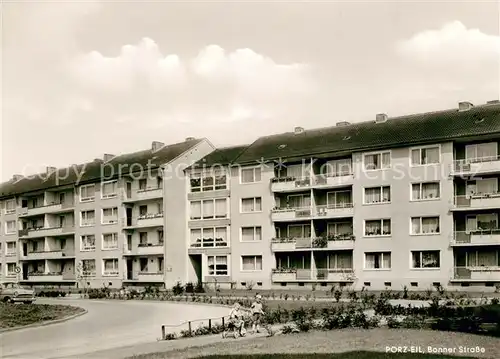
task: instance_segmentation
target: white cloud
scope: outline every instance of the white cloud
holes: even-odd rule
[[[406,40],[398,44],[398,50],[400,54],[410,59],[420,61],[426,64],[445,65],[450,65],[458,64],[465,67],[479,66],[485,63],[498,62],[500,59],[500,36],[486,34],[477,29],[469,29],[462,23],[458,21],[454,21],[446,24],[437,30],[429,30],[418,33]]]

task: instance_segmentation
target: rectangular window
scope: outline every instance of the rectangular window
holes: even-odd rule
[[[228,257],[226,256],[207,256],[208,275],[213,276],[227,276],[228,274]]]
[[[228,213],[227,206],[227,198],[212,200],[214,199],[199,201],[191,201],[190,204],[191,215],[190,217],[192,220],[201,219],[226,218]]]
[[[146,232],[140,232],[139,235],[139,245],[142,246],[146,246],[148,243],[148,233]]]
[[[95,250],[95,236],[93,235],[84,235],[82,236],[81,237],[81,251],[91,251]]]
[[[101,198],[103,199],[116,197],[117,195],[117,185],[118,185],[117,181],[114,181],[110,182],[106,182],[101,184]]]
[[[6,242],[6,250],[5,255],[8,256],[15,256],[16,254],[16,242]]]
[[[149,272],[148,267],[148,258],[141,258],[139,259],[140,273],[147,273]]]
[[[365,223],[365,236],[390,236],[391,234],[391,220],[389,219],[379,219],[375,220],[366,220]]]
[[[117,207],[113,207],[111,208],[104,208],[103,211],[102,224],[110,224],[117,223],[118,221],[118,209]]]
[[[437,234],[440,232],[439,223],[439,216],[434,216],[430,217],[412,217],[411,220],[412,227],[411,230],[411,234],[415,235],[424,234]]]
[[[15,276],[16,274],[16,263],[7,263],[6,268],[6,275],[9,276]]]
[[[488,143],[481,143],[477,144],[467,145],[465,154],[466,160],[471,160],[471,161],[483,159],[481,160],[496,160],[497,158],[498,146],[497,142],[490,142]]]
[[[383,152],[364,155],[364,166],[365,170],[375,170],[386,169],[391,167],[391,155],[389,151]]]
[[[496,213],[483,213],[485,214],[469,215],[466,216],[467,221],[466,222],[466,230],[469,231],[485,230],[498,229],[498,217]]]
[[[146,205],[140,205],[139,208],[139,216],[146,216],[148,213],[148,206]]]
[[[331,177],[344,176],[352,174],[352,159],[348,158],[344,159],[328,161],[325,166],[321,166],[321,174],[325,174]]]
[[[311,236],[311,225],[307,224],[303,224],[305,225],[289,225],[287,228],[288,234],[288,238],[310,238]]]
[[[222,190],[227,189],[227,175],[219,171],[213,171],[213,173],[193,174],[190,179],[191,192],[198,192],[202,191],[205,192],[217,190]]]
[[[412,268],[440,268],[440,251],[412,251]]]
[[[83,202],[87,201],[91,201],[95,199],[95,185],[93,184],[88,184],[90,185],[85,185],[80,187],[80,201]]]
[[[10,214],[15,213],[16,209],[16,201],[13,199],[9,200],[8,199],[5,203],[5,212],[6,214]]]
[[[139,179],[139,190],[141,191],[145,191],[147,188],[147,179]]]
[[[81,211],[81,226],[91,226],[95,225],[95,212],[94,210],[90,210],[88,211]]]
[[[365,253],[365,269],[390,269],[391,267],[391,252],[369,252]]]
[[[191,247],[225,247],[228,245],[227,238],[227,227],[216,227],[214,228],[191,229]]]
[[[103,249],[117,249],[118,247],[118,233],[105,233],[107,234],[103,234]]]
[[[440,199],[440,186],[439,182],[425,182],[423,183],[416,183],[412,184],[412,188],[411,197],[412,201],[426,200],[433,199]]]
[[[391,199],[390,186],[383,186],[379,187],[373,187],[365,188],[365,194],[364,196],[365,204],[386,203],[390,203]]]
[[[292,208],[309,208],[311,205],[311,199],[310,195],[304,195],[289,195],[287,198],[287,207]]]
[[[329,235],[338,236],[342,237],[343,236],[347,238],[353,235],[353,227],[352,222],[337,222],[333,223],[328,223],[327,228],[327,234]]]
[[[16,221],[14,220],[10,221],[6,221],[5,224],[5,233],[8,234],[12,234],[16,232]]]
[[[163,244],[164,242],[164,231],[162,230],[158,230],[158,240],[159,244]]]
[[[114,259],[104,259],[103,262],[103,275],[106,276],[115,276],[119,275],[119,262],[117,258],[112,258]]]
[[[249,168],[241,169],[241,178],[240,176],[241,183],[251,183],[260,182],[261,180],[261,168],[259,167],[255,167],[253,168]]]
[[[85,276],[95,276],[96,272],[96,263],[95,259],[89,259],[85,260],[82,260],[82,275]]]
[[[473,195],[492,194],[498,192],[498,178],[482,178],[484,179],[479,179],[471,181],[467,181],[467,195]]]
[[[241,257],[242,263],[242,271],[261,271],[262,269],[262,256],[243,256]]]
[[[259,225],[254,227],[242,227],[241,229],[242,241],[247,242],[262,241],[262,229]]]
[[[258,212],[262,211],[262,201],[261,197],[255,197],[253,198],[243,198],[241,201],[241,213],[245,213]]]
[[[412,149],[411,152],[411,165],[413,166],[433,164],[436,164],[440,162],[440,150],[439,146],[433,146],[431,147],[427,147]]]

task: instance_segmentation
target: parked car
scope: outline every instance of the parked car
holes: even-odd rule
[[[21,302],[25,304],[29,304],[33,303],[36,299],[34,290],[29,288],[24,287],[14,282],[5,282],[0,285],[0,300],[4,302],[9,303]]]

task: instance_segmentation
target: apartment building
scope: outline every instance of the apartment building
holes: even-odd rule
[[[341,121],[333,127],[306,131],[299,126],[292,132],[260,138],[248,146],[219,149],[188,169],[190,183],[185,198],[189,204],[189,261],[185,281],[216,282],[220,287],[291,288],[329,287],[335,285],[378,290],[385,288],[423,290],[439,285],[449,288],[493,289],[500,284],[500,230],[498,224],[500,197],[498,186],[500,174],[500,102],[493,101],[479,107],[463,101],[457,109],[393,118],[378,113],[373,121],[353,124]]]
[[[168,200],[165,194],[166,183],[185,182],[184,169],[214,150],[213,146],[205,139],[187,138],[185,142],[169,145],[154,141],[148,150],[116,156],[108,154],[92,162],[63,169],[47,168],[46,173],[28,177],[14,176],[12,180],[0,186],[1,213],[0,217],[1,281],[18,281],[31,286],[87,287],[106,287],[119,288],[124,285],[164,285],[166,268],[165,263],[165,230],[168,221],[164,215]]]
[[[119,156],[107,155],[90,163],[61,170],[49,168],[44,176],[25,178],[14,176],[13,180],[0,186],[1,215],[0,264],[1,280],[17,280],[30,285],[56,285],[102,287],[157,285],[171,287],[177,282],[204,282],[222,287],[250,288],[329,288],[333,285],[354,288],[424,290],[437,285],[454,289],[493,290],[500,282],[500,228],[498,222],[500,207],[500,101],[477,106],[462,101],[456,109],[391,118],[379,113],[372,121],[357,123],[338,122],[332,127],[309,130],[297,127],[291,132],[262,137],[248,145],[215,149],[208,140],[188,138],[185,142],[167,146],[155,141],[149,150]]]

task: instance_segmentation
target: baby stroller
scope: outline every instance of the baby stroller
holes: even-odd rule
[[[235,305],[230,314],[230,317],[226,327],[225,327],[221,337],[227,338],[230,333],[232,333],[232,335],[235,339],[239,337],[243,337],[246,335],[245,322],[245,316],[238,305]]]

